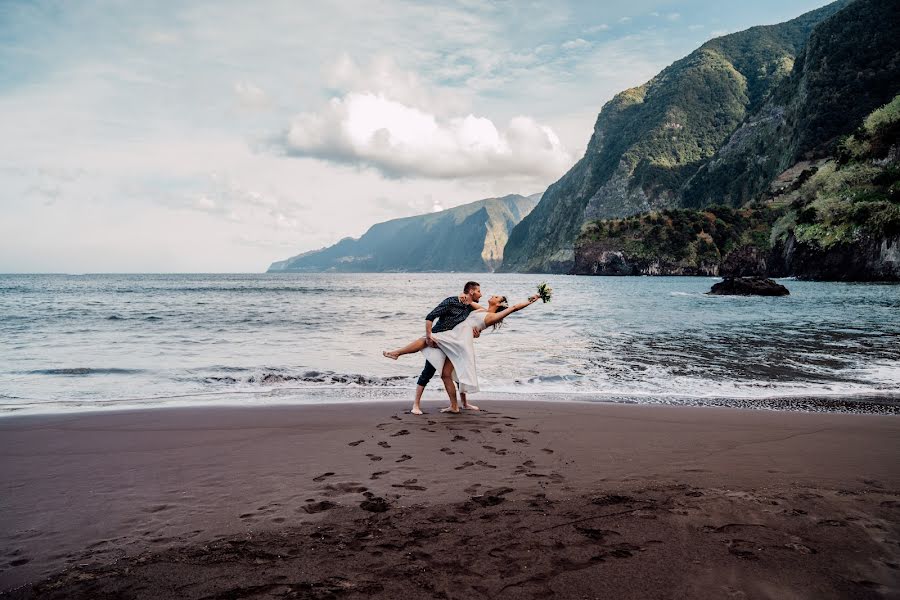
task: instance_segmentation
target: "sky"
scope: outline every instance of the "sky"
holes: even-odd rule
[[[541,192],[582,157],[601,106],[619,91],[641,84],[712,37],[758,25],[782,22],[827,3],[820,0],[699,0],[420,2],[367,0],[289,1],[0,1],[0,273],[199,272],[262,272],[274,261],[363,234],[373,223],[448,208],[487,197]]]

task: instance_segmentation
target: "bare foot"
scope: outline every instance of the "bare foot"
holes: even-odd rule
[[[411,414],[418,415],[422,415],[423,413],[421,409],[419,407],[415,406],[410,410]]]
[[[457,408],[451,407],[446,407],[440,410],[441,413],[452,413],[456,414],[460,412],[461,411]]]
[[[481,409],[480,408],[474,405],[469,403],[462,406],[462,408],[468,410],[478,411]]]
[[[399,356],[400,355],[396,352],[383,351],[383,356],[394,360],[398,360]]]

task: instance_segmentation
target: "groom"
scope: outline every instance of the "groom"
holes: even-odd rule
[[[470,281],[465,284],[462,295],[448,297],[436,306],[425,318],[426,343],[432,347],[438,347],[431,334],[450,330],[465,320],[474,309],[472,304],[477,303],[482,296],[479,282]],[[422,414],[420,406],[421,398],[426,386],[436,372],[435,368],[427,359],[423,370],[417,382],[416,392],[412,414]],[[472,405],[468,405],[465,392],[460,394],[463,409],[478,409]],[[451,403],[455,400],[456,390],[451,381],[447,387],[448,394],[451,398]],[[480,336],[480,332],[473,329],[473,334],[476,338]]]

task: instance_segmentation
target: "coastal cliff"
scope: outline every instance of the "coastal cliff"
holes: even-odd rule
[[[717,274],[732,250],[717,247],[717,258],[687,247],[684,256],[651,255],[652,239],[636,255],[634,247],[590,224],[602,221],[617,223],[634,215],[675,214],[667,211],[728,206],[752,213],[761,207],[782,210],[783,221],[770,232],[774,237],[753,247],[771,272],[830,279],[894,279],[894,245],[890,233],[865,220],[860,196],[852,209],[831,211],[840,203],[832,199],[829,206],[813,200],[823,190],[805,187],[805,208],[794,205],[799,188],[811,177],[835,187],[828,193],[840,195],[840,186],[875,190],[885,205],[870,199],[864,205],[886,219],[894,203],[891,183],[897,158],[885,151],[880,156],[856,154],[848,166],[842,144],[874,110],[892,101],[900,80],[900,38],[894,34],[900,19],[895,3],[888,0],[837,2],[779,25],[758,27],[710,41],[645,84],[620,93],[602,108],[585,156],[561,179],[549,187],[538,207],[512,231],[501,270],[527,272]],[[887,129],[878,134],[880,147],[888,149],[896,138]],[[629,233],[642,239],[653,228],[640,226]],[[833,268],[817,270],[826,251]],[[832,240],[823,230],[844,232]],[[675,234],[662,222],[658,231]]]
[[[535,207],[541,195],[524,196],[514,195],[481,200],[439,212],[392,220],[374,225],[359,239],[347,238],[330,247],[301,254],[283,261],[274,262],[267,272],[317,272],[454,271],[487,272],[495,270],[501,263],[508,236],[513,227]]]

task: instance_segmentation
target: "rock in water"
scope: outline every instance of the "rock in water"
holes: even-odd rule
[[[708,293],[714,295],[749,295],[772,296],[779,296],[790,295],[787,288],[771,279],[760,277],[727,277],[721,282],[714,284]]]

